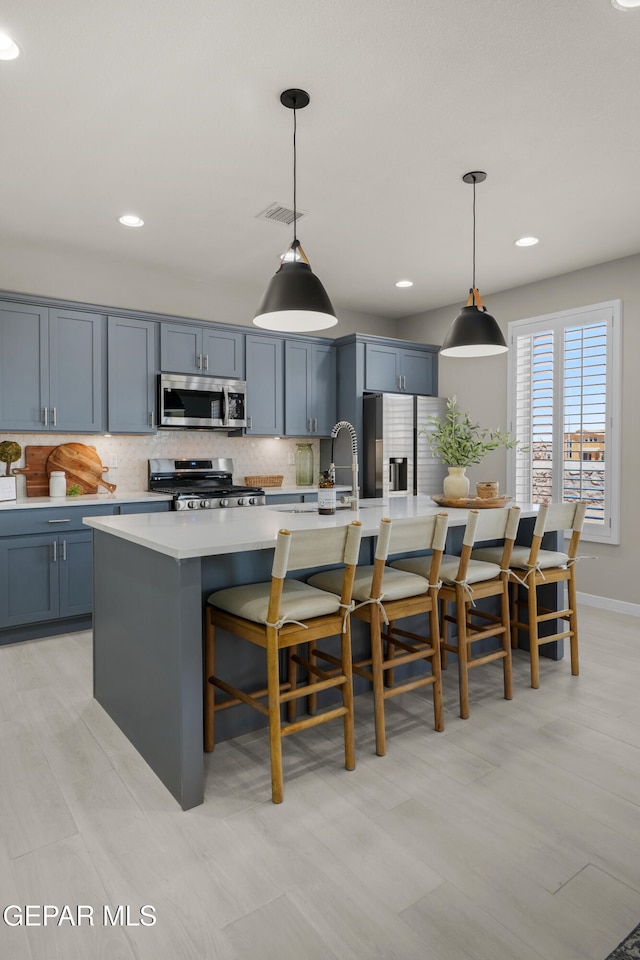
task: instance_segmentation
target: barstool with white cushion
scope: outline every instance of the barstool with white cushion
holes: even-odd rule
[[[509,562],[518,527],[520,507],[514,506],[509,508],[474,510],[469,511],[460,557],[445,554],[440,565],[441,643],[443,666],[446,666],[446,651],[455,652],[458,658],[460,701],[460,717],[466,720],[469,715],[469,696],[468,675],[470,669],[497,660],[502,660],[504,696],[509,701],[512,697],[512,677],[508,586],[509,578]],[[489,540],[502,540],[498,562],[471,559],[471,552],[475,543]],[[424,576],[429,574],[429,558],[418,557],[393,562],[391,566]],[[501,648],[472,657],[472,643],[494,637],[501,638]],[[500,615],[476,609],[476,601],[488,597],[499,597]],[[457,632],[456,643],[449,639],[448,623],[455,623]],[[447,612],[449,603],[455,604],[455,616]],[[490,626],[480,627],[472,618],[479,619]]]
[[[586,504],[582,502],[557,504],[544,503],[540,505],[530,546],[515,545],[509,562],[512,572],[511,633],[513,646],[518,647],[520,630],[528,631],[532,688],[539,688],[539,646],[565,638],[570,639],[571,674],[577,676],[579,672],[578,631],[575,568],[578,547],[586,513]],[[567,582],[568,604],[564,609],[550,609],[538,605],[538,586]],[[544,533],[572,530],[568,552],[540,549]],[[546,636],[539,636],[539,623],[560,618],[568,622],[568,629]],[[496,548],[483,548],[472,553],[474,559],[485,561],[496,560]],[[521,622],[519,615],[519,605],[528,607],[528,623]],[[527,588],[527,601],[521,601],[519,595],[519,583]]]
[[[437,602],[440,561],[445,544],[448,520],[447,513],[426,517],[397,520],[383,519],[379,526],[374,565],[358,566],[353,587],[354,616],[369,623],[370,656],[353,662],[353,672],[371,682],[373,689],[376,753],[381,757],[386,753],[385,699],[428,685],[433,686],[434,724],[437,731],[444,730]],[[384,565],[389,555],[419,551],[431,550],[429,576],[425,577]],[[322,589],[337,592],[339,581],[337,571],[327,571],[311,576],[309,583]],[[421,660],[431,665],[426,673],[399,681],[394,674],[395,668]],[[419,634],[396,627],[396,620],[428,614],[428,629]],[[316,648],[310,654],[337,666],[336,658]]]
[[[312,531],[279,530],[273,563],[271,581],[226,588],[211,594],[207,601],[205,641],[205,751],[214,750],[214,716],[219,709],[246,704],[268,717],[273,803],[281,803],[283,798],[282,737],[337,718],[343,717],[345,766],[349,771],[355,768],[355,759],[350,627],[351,597],[361,538],[361,523],[355,521],[347,525]],[[289,678],[283,682],[280,675],[279,650],[337,635],[341,638],[340,669],[335,677],[322,677],[312,664],[305,663],[316,691],[336,687],[341,691],[342,705],[293,723],[281,722],[281,706],[309,695],[307,685],[295,686]],[[215,637],[217,627],[263,648],[266,654],[267,687],[256,691],[246,692],[215,675]],[[301,581],[286,578],[289,572],[316,566],[342,564],[338,574],[340,582],[338,593],[329,593]],[[221,702],[215,702],[214,687],[230,696]]]

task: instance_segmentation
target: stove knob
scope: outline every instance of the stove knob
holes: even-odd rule
[[[249,504],[252,505],[256,505],[257,503],[257,498],[255,497],[250,497],[249,500]]]
[[[222,499],[219,501],[219,505],[222,509],[222,507],[227,507],[229,502],[228,499]]]
[[[200,508],[202,508],[206,509],[210,507],[210,501],[205,499],[201,500],[200,500],[199,504]]]
[[[237,501],[238,506],[242,506],[247,505],[248,502],[246,497],[240,497]]]
[[[197,509],[199,504],[199,501],[195,500],[189,500],[186,506],[190,509]]]

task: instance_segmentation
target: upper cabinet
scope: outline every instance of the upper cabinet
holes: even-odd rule
[[[0,305],[0,430],[19,432],[60,432],[99,433],[105,429],[105,415],[103,394],[105,351],[105,318],[97,314],[3,301]]]
[[[160,368],[166,372],[188,373],[243,379],[245,374],[244,347],[245,333],[209,324],[185,324],[161,323]]]
[[[281,337],[247,334],[246,339],[247,420],[246,435],[259,436],[275,436],[284,434],[284,388],[283,377],[284,355],[284,342]]]
[[[306,340],[289,339],[285,343],[285,434],[289,436],[328,436],[336,421],[336,357],[334,345]]]
[[[434,395],[436,391],[437,354],[431,349],[366,342],[365,347],[365,390],[376,392],[397,392],[415,394]]]
[[[109,316],[108,321],[108,365],[107,414],[108,430],[112,433],[154,433],[156,429],[156,390],[158,366],[158,326],[156,322],[133,318]]]

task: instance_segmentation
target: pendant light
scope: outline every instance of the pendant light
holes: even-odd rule
[[[296,110],[306,107],[310,100],[308,93],[296,88],[285,90],[280,97],[281,104],[293,111],[293,241],[270,282],[253,321],[256,326],[270,330],[304,333],[332,327],[338,323],[333,306],[319,278],[313,274],[310,264],[297,238],[297,205],[296,126]]]
[[[486,180],[486,172],[474,171],[466,174],[462,178],[464,182],[473,184],[473,264],[472,285],[467,302],[454,321],[447,335],[440,351],[441,355],[453,357],[475,357],[495,355],[505,352],[508,348],[501,330],[495,318],[486,311],[476,285],[475,267],[476,251],[476,217],[475,208],[476,198],[475,194],[476,184]]]

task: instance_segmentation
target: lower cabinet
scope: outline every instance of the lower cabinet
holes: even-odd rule
[[[92,531],[83,525],[82,516],[168,511],[170,501],[114,504],[109,506],[19,509],[2,513],[2,528],[5,535],[0,537],[0,643],[28,638],[19,630],[12,636],[12,629],[33,626],[30,636],[38,636],[37,624],[42,624],[43,634],[52,632],[51,627],[45,631],[44,625],[61,621],[60,633],[74,628],[71,618],[88,617],[92,612],[92,554],[93,540]]]
[[[92,533],[88,531],[54,536],[48,535],[13,537],[0,540],[0,580],[2,584],[0,607],[0,627],[8,627],[62,618],[90,614],[92,606]]]

